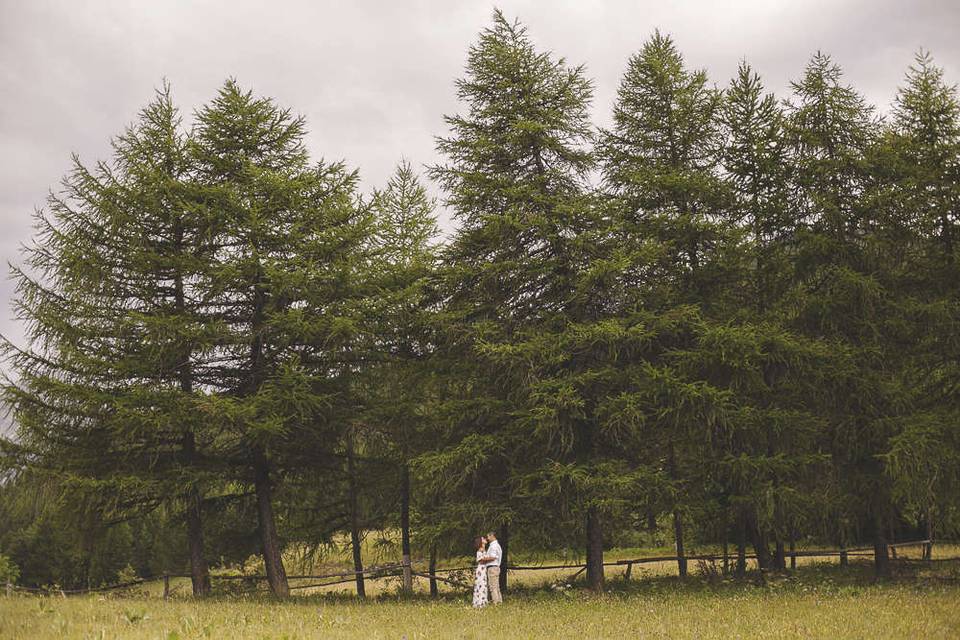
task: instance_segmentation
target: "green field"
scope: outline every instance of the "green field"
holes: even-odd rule
[[[199,602],[182,596],[163,601],[151,590],[106,596],[52,597],[19,596],[0,597],[0,639],[146,638],[157,639],[192,638],[602,638],[960,638],[960,563],[940,561],[931,565],[910,564],[899,567],[895,579],[880,584],[871,580],[869,563],[860,560],[844,570],[832,563],[806,564],[794,574],[759,581],[755,575],[742,581],[697,575],[686,580],[652,576],[628,582],[613,578],[605,595],[597,596],[576,587],[561,591],[521,583],[502,607],[475,611],[470,608],[465,594],[448,592],[434,602],[421,595],[406,601],[384,588],[379,596],[362,603],[344,594],[303,595],[281,603],[264,597],[221,597]]]

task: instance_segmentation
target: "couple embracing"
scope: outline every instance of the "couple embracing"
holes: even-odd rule
[[[502,552],[500,545],[494,532],[490,532],[485,536],[479,536],[475,538],[474,543],[477,565],[475,571],[475,582],[473,594],[473,607],[478,608],[486,606],[490,602],[497,604],[502,603],[502,598],[499,581]]]

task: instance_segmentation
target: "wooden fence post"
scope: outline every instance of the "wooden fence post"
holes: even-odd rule
[[[628,562],[625,574],[625,580],[630,580],[631,578],[633,562]]]
[[[6,585],[6,596],[8,597],[12,596],[13,590],[13,586],[11,582],[7,580]]]
[[[163,599],[166,600],[169,598],[170,589],[169,578],[169,574],[164,573],[163,578],[164,589],[163,590]]]

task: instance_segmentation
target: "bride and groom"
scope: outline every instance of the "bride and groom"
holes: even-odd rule
[[[475,582],[473,594],[473,606],[477,608],[484,607],[490,602],[497,604],[502,603],[502,598],[499,581],[502,552],[500,545],[494,532],[490,532],[485,536],[479,536],[475,538],[474,543],[477,565],[475,571]]]

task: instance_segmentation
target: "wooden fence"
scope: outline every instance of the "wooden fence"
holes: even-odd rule
[[[396,563],[369,567],[360,571],[349,571],[317,575],[288,575],[289,580],[312,580],[312,583],[291,585],[290,590],[327,587],[354,581],[358,575],[363,575],[365,579],[372,580],[402,576],[403,564]],[[125,583],[85,589],[35,588],[6,584],[7,595],[17,592],[63,596],[96,593],[123,589],[160,581],[164,583],[163,598],[170,597],[170,578],[190,578],[190,574],[165,574],[161,576],[141,579]],[[872,548],[861,547],[846,549],[795,551],[785,551],[785,558],[814,557],[868,556],[874,553]],[[605,567],[626,567],[624,578],[630,579],[634,565],[640,565],[649,563],[678,562],[681,556],[654,556],[604,562]],[[528,565],[509,565],[507,571],[535,571],[577,569],[567,580],[573,580],[586,570],[586,564]],[[458,572],[473,572],[474,566],[467,566],[438,569],[433,572],[412,570],[412,574],[421,577],[441,581],[458,587],[462,586],[462,582],[445,578],[439,574]],[[730,562],[736,560],[738,556],[726,554],[692,554],[681,557],[688,561]],[[268,579],[265,575],[210,575],[212,579],[228,581],[243,581],[253,586]],[[914,541],[888,544],[896,561],[895,549],[914,546],[932,546],[932,541],[928,540]],[[756,559],[755,554],[746,554],[746,559]]]

